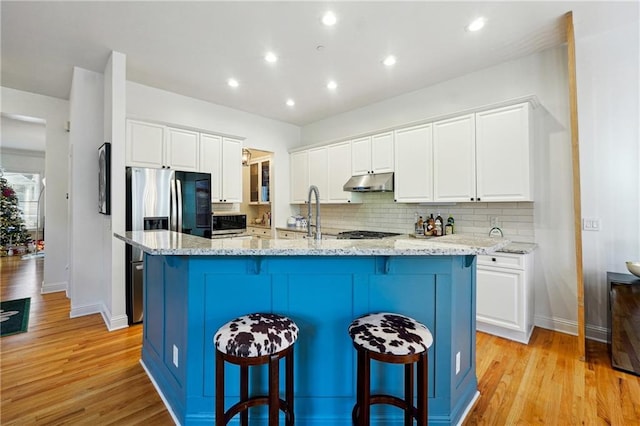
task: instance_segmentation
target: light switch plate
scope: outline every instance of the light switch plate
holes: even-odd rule
[[[175,367],[178,367],[178,356],[179,352],[177,346],[175,345],[173,345],[173,365],[174,363]]]
[[[599,231],[600,229],[600,220],[596,218],[583,218],[583,225],[582,229],[585,231]]]

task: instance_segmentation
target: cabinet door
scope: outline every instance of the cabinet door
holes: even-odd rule
[[[211,173],[211,194],[212,202],[219,202],[222,198],[222,187],[221,183],[222,169],[222,160],[221,156],[222,144],[222,138],[218,136],[206,134],[200,134],[200,171],[204,173]]]
[[[477,267],[477,320],[489,324],[519,331],[524,331],[525,316],[523,302],[523,272],[499,268]]]
[[[166,156],[165,166],[174,169],[182,171],[197,171],[199,166],[198,162],[199,154],[199,133],[192,131],[167,127]]]
[[[394,136],[393,132],[384,133],[372,136],[371,141],[371,168],[374,173],[385,173],[394,171]]]
[[[309,185],[309,162],[308,151],[301,151],[290,154],[290,179],[291,203],[305,203],[307,200],[307,193]]]
[[[476,113],[476,155],[477,177],[477,197],[483,201],[532,201],[532,192],[530,142],[530,110],[528,103]]]
[[[126,154],[126,165],[134,167],[162,168],[164,165],[163,161],[164,157],[164,150],[165,126],[154,124],[127,120],[127,127]]]
[[[475,139],[475,131],[474,114],[467,115],[433,123],[433,160],[434,182],[434,201],[455,202],[476,201],[476,194]]]
[[[229,203],[237,203],[242,202],[242,141],[229,138],[222,138],[222,175],[221,179],[222,191],[222,202]]]
[[[327,147],[318,148],[310,149],[308,153],[309,169],[309,185],[314,185],[318,187],[320,201],[326,201],[328,197],[328,168]]]
[[[433,179],[432,156],[432,124],[396,130],[394,148],[395,154],[394,197],[396,202],[426,202],[433,201]]]
[[[371,137],[364,137],[362,138],[356,139],[351,142],[352,156],[351,155],[352,163],[352,176],[360,175],[364,175],[372,172],[371,165]]]
[[[347,203],[358,200],[359,195],[351,192],[343,191],[343,186],[352,177],[352,164],[351,157],[352,153],[350,141],[330,145],[328,148],[328,194],[327,198],[329,203]]]

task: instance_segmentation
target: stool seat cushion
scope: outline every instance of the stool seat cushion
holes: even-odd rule
[[[433,343],[432,334],[426,326],[409,317],[393,313],[382,312],[363,316],[353,321],[348,330],[354,344],[368,350],[383,354],[398,355],[406,355],[420,353],[427,350]]]
[[[255,357],[275,354],[288,348],[296,341],[299,330],[297,325],[290,318],[276,314],[264,313],[254,313],[239,317],[225,324],[219,328],[214,337],[214,342],[216,349],[223,353],[239,357]]]

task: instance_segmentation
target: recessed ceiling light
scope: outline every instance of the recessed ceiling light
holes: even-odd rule
[[[231,78],[227,81],[227,84],[231,87],[237,87],[239,86],[239,82],[235,79]]]
[[[295,105],[295,101],[293,99],[289,99],[286,101],[286,105],[290,107],[293,107]]]
[[[332,11],[328,11],[323,15],[322,19],[322,23],[326,26],[331,26],[335,25],[337,21],[337,17],[336,16]]]
[[[386,66],[391,66],[395,64],[396,63],[396,59],[395,56],[391,55],[389,55],[383,60],[383,64]]]
[[[481,17],[479,17],[472,21],[465,29],[470,32],[474,32],[479,30],[483,28],[486,22],[485,18]]]
[[[337,84],[336,82],[332,80],[327,83],[327,88],[331,90],[335,90],[337,88]]]
[[[266,61],[270,63],[274,63],[277,62],[278,59],[274,52],[267,52],[264,57]]]

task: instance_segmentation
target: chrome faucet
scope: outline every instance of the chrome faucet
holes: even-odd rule
[[[307,236],[312,237],[313,235],[311,229],[311,221],[312,217],[311,212],[311,203],[312,193],[315,194],[316,208],[316,215],[315,228],[316,226],[315,239],[317,240],[321,240],[320,210],[320,204],[319,191],[316,185],[312,185],[309,187],[308,198],[308,212],[307,225],[308,231]]]

